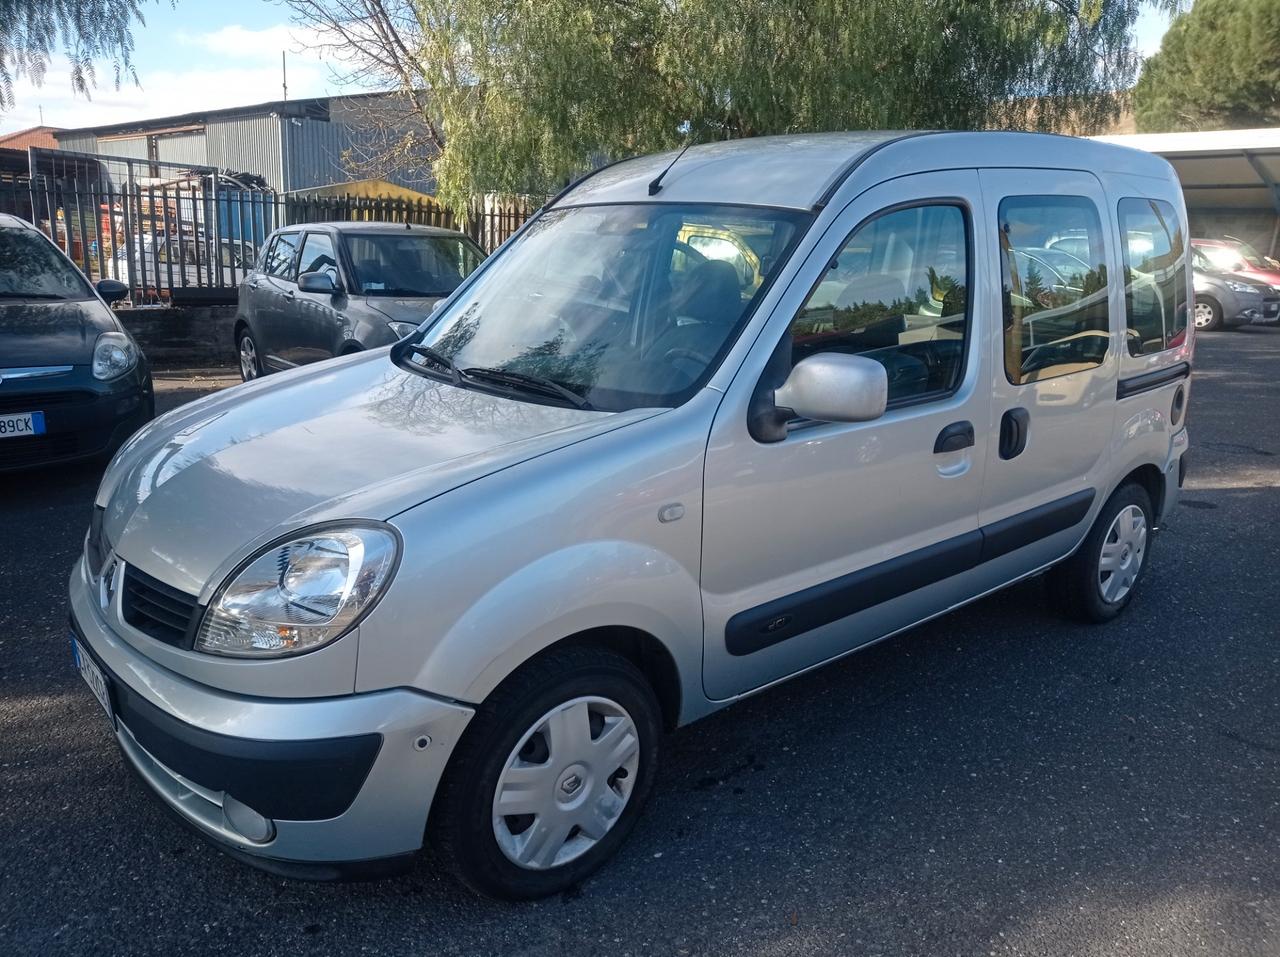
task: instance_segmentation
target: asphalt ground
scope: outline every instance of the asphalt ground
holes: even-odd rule
[[[98,706],[70,666],[64,581],[81,545],[99,467],[0,478],[0,954],[596,954],[1105,955],[1280,955],[1280,366],[1280,328],[1202,335],[1191,402],[1192,459],[1183,502],[1155,541],[1148,575],[1123,619],[1100,629],[1067,624],[1047,613],[1041,583],[1030,581],[669,735],[652,803],[617,861],[569,895],[514,907],[477,899],[437,873],[428,855],[406,877],[368,884],[316,885],[267,876],[224,857],[174,821],[126,770]],[[231,381],[201,374],[160,380],[162,408]]]

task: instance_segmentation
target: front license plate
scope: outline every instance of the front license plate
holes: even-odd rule
[[[0,415],[0,439],[21,437],[44,434],[46,430],[44,413],[39,411],[20,413],[11,413]]]
[[[72,638],[72,649],[76,666],[81,676],[88,685],[108,716],[111,717],[111,704],[105,676],[76,638]]]

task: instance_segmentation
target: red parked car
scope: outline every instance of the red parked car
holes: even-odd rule
[[[1218,239],[1192,239],[1191,244],[1207,257],[1215,269],[1270,284],[1275,290],[1280,291],[1280,265],[1275,260],[1262,256],[1249,243],[1230,237]]]

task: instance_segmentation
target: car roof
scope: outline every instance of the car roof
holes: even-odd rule
[[[329,222],[301,223],[277,228],[277,232],[296,232],[320,229],[342,233],[366,234],[373,233],[395,232],[454,237],[466,236],[462,232],[439,227],[391,222],[349,221],[327,221]]]
[[[34,229],[31,223],[19,217],[9,214],[0,213],[0,227],[30,229]]]
[[[721,141],[689,147],[683,155],[675,151],[623,160],[589,174],[550,203],[554,206],[647,202],[691,202],[812,209],[825,205],[844,181],[864,164],[874,182],[905,174],[942,169],[996,167],[1065,168],[1157,177],[1172,182],[1173,169],[1163,158],[1134,149],[1069,136],[1011,132],[861,131],[760,137]],[[661,191],[651,196],[648,186],[661,173]]]

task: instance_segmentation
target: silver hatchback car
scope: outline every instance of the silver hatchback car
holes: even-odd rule
[[[1069,138],[999,133],[851,133],[724,142],[602,168],[552,201],[412,334],[393,346],[292,371],[208,397],[163,416],[121,450],[100,484],[83,555],[70,575],[74,654],[128,760],[176,813],[239,858],[282,873],[318,877],[392,869],[429,842],[440,863],[480,892],[513,899],[544,895],[578,882],[618,850],[652,788],[663,732],[1041,571],[1065,612],[1099,623],[1123,611],[1149,565],[1152,535],[1180,494],[1192,352],[1185,210],[1172,168],[1151,155]],[[1034,254],[1064,235],[1080,241],[1049,275]]]

